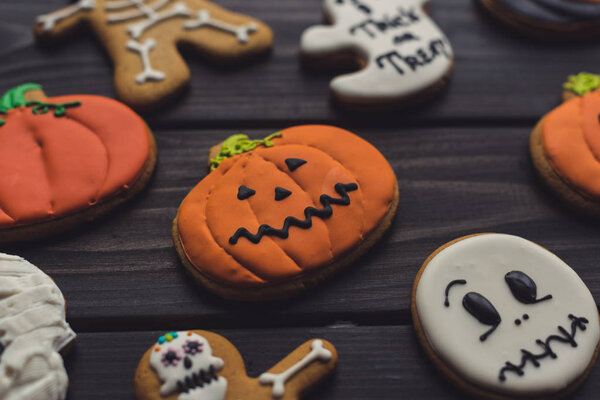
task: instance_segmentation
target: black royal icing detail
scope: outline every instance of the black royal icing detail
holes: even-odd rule
[[[276,187],[275,190],[275,200],[278,201],[284,200],[285,198],[289,197],[292,193],[292,192],[286,189],[280,187]]]
[[[366,14],[371,14],[371,8],[359,0],[350,0],[352,4],[356,6],[359,10]],[[343,5],[345,2],[345,0],[336,0],[337,5]]]
[[[238,192],[237,197],[240,200],[244,200],[249,198],[256,194],[256,191],[243,185],[242,185],[238,188]]]
[[[424,67],[431,63],[438,57],[443,56],[450,60],[450,55],[443,39],[437,39],[430,41],[426,48],[419,48],[414,55],[404,55],[395,50],[390,51],[379,56],[375,60],[377,65],[380,69],[384,69],[386,66],[386,61],[401,75],[405,75],[405,69],[402,67],[407,67],[413,72],[420,68]]]
[[[521,349],[522,354],[520,364],[516,365],[510,362],[506,362],[504,367],[501,368],[499,374],[499,380],[503,382],[506,380],[506,372],[512,372],[522,377],[524,374],[523,370],[529,361],[536,368],[540,366],[539,360],[549,357],[553,359],[558,358],[550,346],[552,341],[556,341],[562,343],[569,343],[573,348],[579,346],[575,340],[577,329],[584,331],[586,330],[586,324],[590,322],[585,317],[576,317],[570,313],[568,317],[571,321],[571,333],[567,332],[562,326],[558,326],[558,330],[561,335],[551,335],[547,337],[545,341],[537,339],[536,342],[544,351],[539,354],[534,354],[526,350]]]
[[[365,20],[350,27],[349,32],[352,35],[356,35],[357,31],[361,31],[371,38],[375,38],[379,34],[383,34],[387,31],[393,29],[402,29],[420,22],[420,17],[414,8],[406,9],[399,7],[396,15],[391,17],[386,15],[381,19],[377,19],[370,18]]]
[[[505,275],[505,280],[509,287],[514,297],[520,302],[526,304],[533,304],[552,299],[552,295],[547,295],[542,298],[537,299],[537,286],[533,280],[526,274],[520,271],[511,271]]]
[[[463,279],[459,279],[449,282],[445,290],[445,298],[444,305],[447,307],[449,307],[449,302],[448,297],[450,289],[455,285],[460,284],[464,285],[465,283],[466,285],[467,281]]]
[[[312,217],[314,216],[324,220],[332,216],[333,211],[331,204],[346,206],[350,205],[350,198],[347,193],[358,189],[358,185],[354,183],[347,184],[337,183],[334,188],[341,198],[334,198],[323,193],[320,197],[320,201],[323,206],[322,210],[309,206],[304,209],[305,220],[300,220],[291,216],[285,218],[283,226],[281,229],[274,228],[267,224],[261,225],[256,234],[252,234],[245,228],[239,228],[229,240],[230,245],[235,245],[238,241],[240,237],[245,237],[254,244],[258,244],[263,236],[274,236],[286,239],[289,235],[289,227],[296,226],[302,229],[309,229],[312,225]]]
[[[177,381],[178,390],[183,393],[187,393],[190,389],[201,388],[205,385],[218,380],[218,377],[215,368],[211,365],[208,371],[201,370],[197,373],[185,377],[185,379]]]
[[[286,158],[285,162],[289,170],[293,172],[301,166],[307,163],[305,160],[297,158]]]
[[[480,294],[475,292],[468,292],[463,298],[463,307],[482,324],[492,326],[489,330],[480,336],[480,341],[485,341],[497,328],[501,322],[501,318],[498,312],[489,300]]]
[[[191,360],[187,355],[184,359],[184,367],[187,369],[191,369],[191,368],[193,364]]]
[[[556,24],[572,24],[600,19],[600,3],[590,3],[579,2],[572,0],[495,0],[512,12],[516,13],[534,20]]]
[[[396,45],[403,43],[407,41],[418,40],[420,40],[420,38],[412,33],[408,32],[401,35],[396,36],[393,40],[393,43]]]

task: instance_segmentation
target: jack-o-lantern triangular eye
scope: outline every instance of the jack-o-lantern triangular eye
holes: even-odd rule
[[[237,197],[239,200],[243,200],[247,199],[256,194],[256,191],[243,185],[242,185],[238,188],[238,192]]]
[[[292,194],[292,192],[286,189],[280,187],[276,187],[275,190],[275,199],[276,201],[280,201],[288,197]]]
[[[285,160],[286,165],[288,166],[289,170],[293,172],[301,166],[307,163],[305,160],[297,158],[289,158]]]

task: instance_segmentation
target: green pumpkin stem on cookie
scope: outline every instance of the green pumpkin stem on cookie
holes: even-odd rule
[[[282,136],[281,132],[277,132],[270,135],[263,139],[255,140],[250,140],[248,136],[244,134],[239,134],[233,135],[228,138],[222,143],[219,151],[214,157],[210,159],[210,169],[211,171],[217,168],[220,164],[222,162],[228,158],[253,150],[260,145],[267,147],[271,147],[275,144],[271,140]]]
[[[576,75],[570,75],[567,81],[563,85],[563,89],[570,91],[574,93],[579,96],[582,96],[591,91],[594,91],[600,88],[600,75],[583,72]]]

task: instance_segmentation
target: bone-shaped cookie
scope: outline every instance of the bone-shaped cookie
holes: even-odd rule
[[[81,0],[63,9],[38,17],[34,30],[41,40],[54,40],[71,32],[75,27],[83,24],[89,26],[100,39],[114,64],[114,82],[118,97],[136,109],[145,110],[156,108],[179,93],[190,79],[190,72],[177,47],[180,44],[186,44],[207,58],[218,63],[240,62],[267,53],[273,44],[272,32],[265,24],[253,18],[233,13],[204,0]]]
[[[184,331],[166,333],[145,353],[137,369],[134,381],[136,399],[141,400],[223,400],[256,399],[293,400],[298,399],[305,390],[321,381],[325,377],[334,371],[337,361],[337,352],[330,343],[320,339],[314,339],[303,344],[267,372],[256,378],[251,378],[246,375],[244,362],[234,345],[221,336],[214,333],[203,331]]]
[[[441,88],[449,76],[453,65],[453,53],[450,43],[443,33],[428,16],[424,8],[428,0],[324,0],[324,12],[331,26],[313,26],[305,31],[301,40],[301,54],[306,67],[338,69],[346,64],[361,65],[360,71],[340,76],[332,80],[330,87],[335,99],[348,106],[356,106],[409,105],[416,100],[432,94]]]

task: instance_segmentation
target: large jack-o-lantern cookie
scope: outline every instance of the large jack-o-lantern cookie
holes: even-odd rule
[[[543,181],[562,199],[569,205],[588,214],[600,216],[600,122],[599,118],[600,106],[600,76],[586,73],[582,73],[571,77],[564,87],[563,98],[565,102],[543,117],[533,130],[530,139],[530,149],[534,165]]]
[[[321,339],[314,339],[304,343],[267,372],[256,378],[247,377],[243,360],[235,346],[222,336],[211,332],[194,330],[195,331],[171,332],[164,335],[144,354],[136,371],[134,380],[136,400],[297,400],[305,391],[318,383],[333,372],[337,363],[337,353],[333,345]]]
[[[330,84],[331,92],[336,100],[348,107],[367,110],[401,106],[410,106],[434,95],[446,85],[453,67],[453,50],[447,38],[431,19],[424,8],[428,4],[428,0],[324,0],[324,12],[331,26],[313,26],[304,32],[301,41],[301,56],[305,65],[310,68],[343,69],[345,65],[360,67],[359,71],[337,77]]]
[[[394,173],[387,161],[372,145],[346,130],[329,126],[307,125],[286,129],[260,141],[251,141],[244,135],[233,136],[217,148],[211,162],[215,169],[195,187],[182,202],[173,226],[173,236],[177,251],[187,269],[207,288],[224,297],[242,300],[260,300],[290,296],[320,281],[353,261],[374,244],[390,226],[398,204],[398,188]]]
[[[75,339],[75,334],[65,320],[65,300],[53,280],[33,265],[20,257],[0,253],[0,400],[64,400],[67,392],[68,378],[59,352],[66,350]]]
[[[35,32],[39,38],[48,41],[65,36],[81,25],[86,25],[96,33],[114,63],[114,85],[119,98],[134,108],[141,110],[155,109],[181,92],[190,79],[190,72],[178,49],[178,45],[184,44],[202,56],[221,63],[239,62],[269,52],[273,39],[272,31],[265,25],[256,19],[230,12],[205,0],[80,0],[66,8],[38,17]]]
[[[600,325],[598,311],[592,295],[580,277],[556,255],[536,244],[520,237],[503,234],[481,234],[459,238],[437,249],[423,264],[414,283],[412,299],[413,320],[419,340],[428,355],[445,376],[462,389],[479,398],[504,399],[547,399],[561,398],[571,393],[585,380],[597,358],[600,344]]]
[[[70,95],[47,98],[37,84],[25,84],[9,91],[0,99],[0,242],[30,240],[60,232],[102,215],[140,191],[147,183],[155,166],[156,152],[153,136],[143,120],[128,107],[112,99],[89,95]]]

